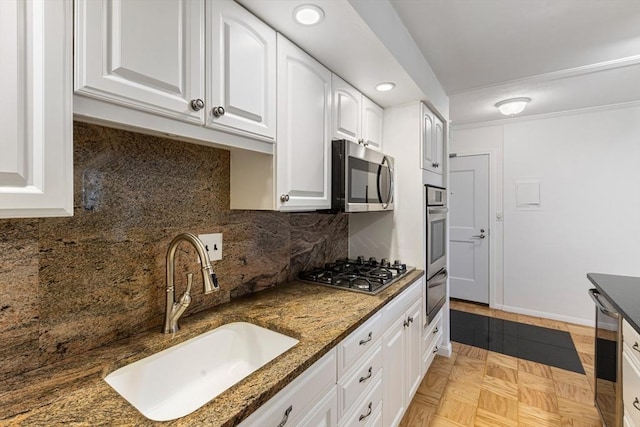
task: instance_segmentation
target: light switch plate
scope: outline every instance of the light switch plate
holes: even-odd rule
[[[207,250],[210,261],[222,260],[222,252],[223,246],[222,237],[222,233],[214,233],[212,234],[204,234],[198,236],[205,246]]]

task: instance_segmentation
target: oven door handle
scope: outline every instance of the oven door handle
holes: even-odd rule
[[[589,289],[589,294],[591,298],[595,303],[597,308],[603,313],[611,317],[618,318],[619,314],[616,312],[612,311],[605,306],[602,302],[599,297],[600,293],[595,289]]]
[[[445,283],[448,277],[448,273],[446,269],[442,269],[440,273],[437,274],[427,281],[427,286],[428,288],[440,285]],[[436,278],[440,278],[438,277],[442,276],[442,278],[436,280]]]
[[[428,209],[428,213],[446,213],[448,212],[448,208],[444,207],[431,207],[429,208]]]

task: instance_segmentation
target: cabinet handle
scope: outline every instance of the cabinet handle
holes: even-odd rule
[[[438,327],[436,327],[432,333],[435,334],[437,334],[439,331]]]
[[[361,138],[357,140],[358,144],[364,144],[364,140]]]
[[[407,320],[409,323],[413,323],[414,319],[412,316],[409,316],[407,319]]]
[[[370,402],[368,406],[368,411],[366,415],[360,415],[359,417],[359,421],[361,421],[365,419],[371,415],[372,411],[372,402]]]
[[[640,344],[637,342],[636,341],[632,347],[632,349],[640,353]]]
[[[190,105],[191,107],[194,111],[198,111],[202,109],[204,107],[204,103],[202,99],[194,99],[190,101]]]
[[[368,370],[368,375],[365,377],[360,377],[359,382],[361,383],[371,378],[372,374],[372,365]]]
[[[403,325],[405,328],[409,326],[409,324],[408,320],[404,320]]]
[[[372,332],[369,332],[368,337],[366,340],[360,340],[359,345],[364,345],[372,340]]]
[[[277,426],[277,427],[281,427],[285,426],[288,421],[289,416],[292,410],[292,405],[291,405],[285,410],[284,415],[282,420]]]
[[[287,194],[282,194],[280,197],[281,202],[284,203],[289,201],[290,200],[290,196]]]
[[[640,411],[640,402],[638,397],[635,397],[634,402],[633,400],[633,405],[636,409]]]
[[[438,346],[436,346],[432,353],[434,354],[438,352],[439,348],[438,350]]]
[[[219,106],[212,108],[212,112],[213,116],[218,117],[220,117],[224,115],[225,114],[225,110],[224,107],[220,106]]]

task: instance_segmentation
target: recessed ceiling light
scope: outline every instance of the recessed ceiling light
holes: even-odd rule
[[[396,85],[392,82],[384,82],[376,85],[376,90],[384,92],[385,91],[389,91],[395,88]]]
[[[513,98],[501,101],[495,104],[502,114],[508,116],[512,116],[521,113],[529,102],[531,101],[531,98],[525,97],[521,97],[517,98]]]
[[[295,8],[293,12],[293,19],[298,23],[302,25],[309,26],[315,25],[321,22],[324,18],[324,14],[323,10],[319,7],[315,5],[308,4],[306,5],[301,5]]]

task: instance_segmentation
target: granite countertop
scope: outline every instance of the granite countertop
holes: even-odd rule
[[[629,324],[640,334],[640,277],[623,276],[594,273],[588,273],[587,277],[595,286],[598,291],[606,297]]]
[[[267,401],[403,290],[423,275],[422,270],[415,270],[377,295],[367,295],[296,281],[285,284],[235,300],[181,320],[181,329],[176,335],[165,335],[156,330],[143,332],[137,335],[100,348],[9,379],[0,387],[0,424],[21,425],[103,425],[116,423],[120,425],[152,425],[156,424],[230,426],[236,425]],[[247,321],[291,336],[299,340],[298,344],[188,416],[164,424],[148,420],[107,384],[103,378],[116,369],[194,337],[206,331],[234,321]]]

